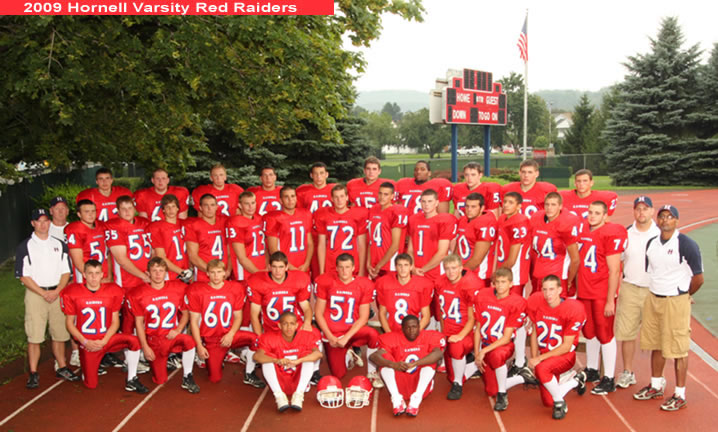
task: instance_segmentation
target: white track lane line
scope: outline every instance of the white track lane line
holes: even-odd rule
[[[178,368],[170,374],[166,382],[158,386],[151,392],[130,412],[113,430],[113,432],[116,432],[123,428],[127,423],[147,402],[178,373],[183,368]]]
[[[4,425],[5,423],[9,421],[35,402],[51,391],[64,382],[64,380],[59,380],[54,384],[19,408],[0,422],[0,426]]]
[[[376,432],[377,428],[376,426],[377,422],[378,406],[378,402],[380,394],[380,392],[376,389],[372,392],[374,395],[372,409],[371,422],[371,426],[370,431],[372,432]]]
[[[493,409],[495,402],[493,398],[489,396],[487,396],[490,403],[490,409],[491,407],[493,413],[501,432],[505,432],[507,431],[504,425],[501,417],[499,413],[499,412],[493,410]]]
[[[718,217],[714,217],[710,218],[695,222],[685,225],[678,227],[679,230],[690,228],[694,226],[710,222],[717,221],[718,221]]]
[[[709,393],[718,400],[718,395],[714,392],[705,384],[693,374],[691,372],[687,372],[688,376],[694,380],[700,385]]]
[[[249,415],[244,424],[240,432],[244,432],[248,431],[250,425],[258,410],[260,406],[267,394],[269,390],[269,386],[266,386],[258,399]]]

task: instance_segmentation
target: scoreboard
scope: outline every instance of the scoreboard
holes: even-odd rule
[[[493,82],[493,73],[469,69],[463,69],[463,76],[453,76],[448,79],[448,86],[442,89],[442,113],[441,118],[444,123],[451,124],[496,125],[506,125],[507,111],[506,94],[502,91],[502,84],[498,82]]]

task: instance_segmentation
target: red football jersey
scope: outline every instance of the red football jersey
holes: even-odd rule
[[[492,210],[500,207],[502,198],[501,191],[501,185],[493,182],[483,182],[480,185],[473,189],[469,190],[467,183],[460,183],[453,186],[453,195],[452,200],[454,204],[454,213],[464,217],[465,214],[463,210],[467,196],[472,193],[478,193],[482,195],[484,199],[485,210]]]
[[[281,186],[276,186],[274,190],[268,191],[263,189],[262,186],[254,186],[247,189],[247,190],[255,194],[257,207],[257,213],[259,216],[263,216],[269,212],[282,210],[282,205],[280,199]]]
[[[457,228],[457,221],[454,215],[446,213],[440,213],[430,218],[426,218],[424,214],[420,213],[412,216],[409,219],[407,234],[411,240],[413,246],[414,264],[415,268],[420,268],[430,261],[437,249],[440,240],[451,240],[456,236]],[[443,273],[443,265],[438,265],[425,274],[428,278],[434,279]]]
[[[536,182],[532,188],[527,191],[522,191],[520,182],[513,182],[503,186],[502,191],[502,197],[506,195],[509,192],[517,192],[522,195],[523,201],[521,207],[521,213],[530,218],[536,211],[544,209],[544,199],[547,193],[558,191],[557,190],[556,186],[547,182]]]
[[[161,200],[165,194],[172,194],[176,196],[179,202],[179,212],[187,211],[189,207],[189,192],[187,188],[183,187],[169,185],[166,193],[161,195],[156,192],[153,187],[142,189],[135,192],[134,196],[137,212],[146,212],[147,218],[153,221],[164,220],[164,214],[161,209]]]
[[[118,312],[121,308],[124,296],[123,290],[114,283],[101,284],[100,288],[94,292],[87,289],[85,285],[78,283],[72,283],[62,290],[60,298],[63,312],[67,315],[76,315],[76,326],[85,339],[98,340],[103,338],[111,326],[113,312]]]
[[[105,226],[101,221],[96,220],[94,229],[89,227],[80,221],[73,222],[65,227],[65,232],[67,239],[67,244],[69,249],[81,249],[83,254],[83,262],[93,259],[102,263],[103,277],[107,277],[108,273],[108,267],[106,239],[109,233],[105,231]],[[78,283],[83,283],[83,269],[74,268],[74,281]]]
[[[433,292],[433,285],[428,279],[418,276],[412,276],[409,282],[405,285],[399,284],[396,273],[390,273],[378,279],[376,283],[376,288],[377,304],[382,305],[387,309],[389,325],[392,331],[401,331],[401,323],[404,317],[410,314],[420,317],[422,308],[431,304]]]
[[[497,298],[493,289],[480,290],[473,299],[472,303],[477,327],[480,331],[482,347],[485,347],[498,340],[503,336],[504,329],[508,327],[519,328],[524,324],[527,310],[527,303],[524,298],[516,294],[512,294],[502,299]]]
[[[374,284],[367,277],[355,277],[347,285],[333,275],[325,273],[316,279],[316,297],[327,301],[324,317],[331,332],[337,337],[344,335],[359,318],[359,306],[366,304],[371,304],[374,298]]]
[[[336,258],[341,254],[345,252],[353,256],[356,267],[357,272],[359,268],[359,260],[357,242],[358,237],[367,233],[367,225],[368,213],[367,209],[360,207],[349,207],[347,211],[341,214],[337,213],[333,207],[328,207],[318,210],[314,215],[314,223],[318,234],[326,235],[326,255],[324,273],[334,274],[336,269]]]
[[[453,185],[448,180],[441,178],[430,179],[418,185],[413,177],[411,178],[402,178],[396,184],[396,194],[401,204],[408,209],[411,214],[421,213],[421,207],[420,200],[422,192],[429,189],[433,189],[437,192],[440,202],[446,202],[451,201],[453,192]]]
[[[395,182],[392,180],[379,178],[370,185],[366,184],[365,177],[352,179],[346,184],[349,194],[349,199],[354,205],[370,209],[378,202],[378,194],[379,188],[382,183],[389,182],[396,186]]]
[[[268,356],[280,359],[285,358],[295,360],[309,355],[315,348],[320,350],[321,341],[317,335],[313,332],[303,330],[299,327],[292,341],[286,341],[280,332],[265,332],[259,337],[258,344],[258,348],[263,350]],[[288,367],[280,367],[275,364],[277,372],[292,375],[296,373],[297,369]]]
[[[295,313],[301,326],[303,319],[303,313],[299,303],[303,301],[308,301],[311,293],[311,282],[307,273],[295,271],[288,271],[285,279],[282,283],[278,283],[273,280],[269,272],[263,272],[252,275],[247,282],[247,290],[249,299],[252,303],[262,306],[262,323],[264,332],[274,332],[279,331],[278,321],[280,316],[284,311],[289,310]]]
[[[326,184],[323,188],[319,189],[310,183],[299,186],[296,190],[297,200],[297,206],[309,210],[312,214],[322,207],[333,207],[333,203],[331,199],[331,191],[335,184],[335,183]]]
[[[444,322],[443,333],[447,336],[458,334],[464,327],[468,318],[474,295],[478,292],[479,287],[483,286],[483,282],[480,282],[474,273],[470,272],[466,272],[457,283],[451,283],[445,275],[438,278],[435,284],[435,296],[438,300]]]
[[[415,362],[431,353],[434,349],[438,348],[444,350],[446,343],[445,336],[436,331],[428,330],[422,330],[414,341],[409,341],[404,335],[400,328],[389,333],[382,334],[379,339],[379,347],[391,355],[392,359],[399,362]],[[406,371],[406,373],[412,373],[416,372],[416,367]]]
[[[247,279],[249,275],[245,273],[244,269],[235,255],[231,246],[233,243],[240,243],[244,244],[246,255],[259,270],[264,270],[266,267],[265,250],[266,246],[265,242],[264,223],[263,219],[256,213],[253,218],[249,219],[242,215],[236,215],[227,220],[226,225],[227,238],[230,244],[230,249],[233,263],[234,275],[237,280],[243,280]]]
[[[134,289],[129,299],[129,306],[135,316],[143,316],[145,323],[145,331],[148,338],[165,338],[170,331],[177,329],[182,311],[187,309],[185,299],[187,284],[177,280],[166,281],[163,288],[159,290],[154,289],[148,284],[141,285]]]
[[[611,255],[623,253],[627,245],[627,231],[622,225],[611,223],[606,223],[598,229],[581,233],[578,240],[580,260],[578,275],[578,284],[577,297],[581,299],[606,299],[608,284],[608,269],[606,257]]]
[[[207,184],[196,187],[192,192],[192,197],[193,207],[200,213],[200,201],[202,196],[206,194],[211,194],[217,199],[217,214],[229,217],[237,214],[239,200],[239,196],[244,190],[240,185],[226,183],[222,190],[216,189],[213,184]]]
[[[79,202],[80,200],[87,199],[95,203],[97,212],[97,219],[103,222],[119,217],[118,216],[116,205],[116,200],[121,196],[133,196],[132,192],[127,188],[119,186],[112,186],[110,195],[106,197],[100,192],[98,188],[89,188],[82,191],[76,196],[76,202]]]
[[[205,282],[195,282],[187,288],[186,302],[188,311],[201,314],[200,327],[200,336],[207,342],[219,341],[232,326],[234,312],[243,310],[245,299],[245,287],[241,282],[233,281],[225,281],[221,288],[215,289]]]
[[[126,254],[130,261],[141,271],[146,271],[149,260],[152,252],[149,229],[150,221],[142,217],[136,216],[133,224],[120,218],[110,220],[106,225],[107,234],[106,241],[108,248],[115,246],[126,246]],[[114,266],[113,270],[115,283],[126,290],[130,288],[144,283],[141,279],[129,273],[120,267],[116,260],[114,260]]]
[[[294,214],[289,214],[284,211],[276,211],[268,213],[264,218],[265,224],[265,233],[267,237],[276,237],[279,241],[279,250],[286,254],[290,263],[296,267],[303,265],[306,259],[307,255],[306,235],[311,232],[313,226],[312,219],[312,215],[308,210],[301,208],[296,208]]]
[[[185,223],[185,242],[191,242],[199,244],[198,254],[201,259],[207,262],[213,259],[218,259],[224,263],[228,272],[230,270],[227,249],[226,226],[227,218],[221,215],[217,215],[215,219],[215,223],[211,224],[201,218],[196,218],[188,219]],[[195,274],[196,280],[205,282],[210,281],[207,273],[195,269]]]
[[[153,249],[161,248],[165,251],[166,258],[174,264],[183,269],[189,269],[189,260],[186,249],[184,221],[179,219],[175,225],[164,220],[153,222],[149,225],[149,229],[151,242]],[[178,278],[178,274],[168,270],[168,278],[171,280]]]
[[[580,228],[582,233],[586,231],[590,228],[587,221],[589,205],[593,202],[600,201],[605,203],[608,209],[608,215],[611,216],[615,211],[617,204],[618,196],[615,192],[609,191],[593,191],[587,196],[583,198],[579,197],[575,190],[561,191],[563,201],[562,208],[574,214],[583,220],[583,224]]]
[[[493,273],[494,261],[494,245],[497,238],[498,222],[494,212],[486,212],[480,216],[471,220],[464,216],[458,221],[457,230],[457,245],[459,253],[464,264],[470,260],[474,253],[475,246],[477,242],[490,242],[489,249],[483,260],[475,271],[479,278],[484,279],[489,279]]]
[[[403,253],[406,240],[406,230],[409,214],[407,209],[401,205],[397,204],[393,204],[386,209],[382,210],[380,205],[373,206],[369,211],[368,233],[370,260],[371,267],[376,265],[384,256],[391,245],[392,239],[392,231],[395,227],[401,229],[401,236],[399,242],[399,248],[396,254]],[[394,263],[393,258],[383,266],[380,270],[391,271],[395,270]]]
[[[537,211],[530,221],[532,236],[532,246],[534,258],[532,275],[534,279],[541,280],[546,276],[554,274],[564,280],[568,278],[568,270],[570,262],[567,255],[566,247],[576,243],[582,221],[577,216],[562,210],[557,218],[549,222],[544,211]]]
[[[528,281],[528,277],[530,258],[530,249],[531,241],[529,219],[523,214],[518,213],[507,219],[506,214],[501,215],[498,222],[498,241],[496,249],[497,266],[501,266],[508,256],[511,246],[515,244],[520,244],[519,254],[514,265],[511,269],[513,274],[513,285],[523,285]]]
[[[563,299],[557,308],[551,308],[545,300],[542,292],[536,292],[530,296],[527,302],[527,312],[528,316],[534,324],[538,340],[539,352],[543,354],[560,346],[563,342],[563,338],[569,336],[575,336],[571,350],[574,352],[579,342],[579,335],[586,319],[585,309],[580,302],[570,299]]]

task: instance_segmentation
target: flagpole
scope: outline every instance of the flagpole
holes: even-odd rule
[[[524,77],[524,103],[523,110],[524,108],[523,125],[523,160],[526,160],[527,156],[527,106],[528,84],[528,58],[526,58],[524,62],[525,66]],[[526,14],[526,25],[527,27],[528,13],[528,8]]]

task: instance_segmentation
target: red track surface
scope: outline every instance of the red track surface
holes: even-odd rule
[[[510,409],[496,416],[479,380],[466,382],[462,399],[453,403],[445,399],[450,386],[444,374],[437,374],[435,392],[424,401],[418,418],[392,417],[388,394],[385,390],[374,392],[374,406],[354,410],[343,407],[335,410],[321,408],[315,401],[315,389],[307,393],[303,412],[277,413],[271,392],[254,389],[242,384],[243,365],[226,365],[222,383],[214,385],[209,383],[204,370],[195,370],[196,381],[201,387],[201,394],[191,395],[180,389],[181,374],[177,373],[157,391],[144,396],[123,391],[124,374],[117,368],[100,378],[100,388],[90,391],[80,384],[63,382],[21,410],[24,405],[56,383],[50,361],[40,366],[41,388],[31,392],[24,388],[25,376],[20,376],[0,388],[0,430],[25,431],[111,431],[123,424],[122,430],[137,431],[169,429],[203,431],[245,430],[258,431],[313,430],[417,432],[451,430],[527,430],[537,431],[618,430],[651,431],[716,430],[712,415],[718,403],[718,372],[691,351],[687,392],[688,408],[672,413],[659,411],[660,401],[634,401],[631,394],[649,381],[649,353],[638,352],[635,361],[638,385],[628,390],[620,390],[605,397],[587,394],[581,397],[573,393],[566,396],[570,411],[562,422],[551,420],[551,409],[542,406],[537,390],[515,387],[509,391]],[[655,206],[671,203],[680,210],[682,226],[718,217],[717,190],[651,193]],[[693,340],[712,356],[718,359],[718,341],[694,320]],[[631,221],[632,195],[622,195],[612,221],[628,225]],[[669,392],[674,388],[672,363],[668,361],[665,373]],[[156,387],[146,374],[140,378],[153,391]],[[688,231],[704,224],[697,224],[683,230]],[[579,362],[585,362],[585,356],[579,353]]]

